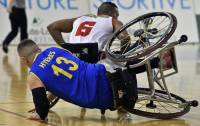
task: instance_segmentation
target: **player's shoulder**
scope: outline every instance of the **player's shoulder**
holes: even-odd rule
[[[83,15],[77,18],[78,19],[83,19],[92,18],[96,18],[97,16],[93,14],[85,14],[87,15]]]
[[[104,15],[102,14],[97,16],[99,18],[109,19],[110,19],[114,18],[108,15]]]
[[[92,17],[94,18],[98,17],[94,14],[87,14],[82,16],[88,17]]]

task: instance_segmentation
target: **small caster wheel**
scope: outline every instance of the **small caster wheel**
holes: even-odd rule
[[[190,106],[197,107],[198,105],[198,101],[194,100],[192,101],[190,101]]]

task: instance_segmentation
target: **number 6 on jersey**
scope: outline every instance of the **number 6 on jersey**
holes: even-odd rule
[[[76,36],[87,36],[89,34],[96,22],[91,21],[87,21],[82,23],[81,23],[77,30],[75,37]]]

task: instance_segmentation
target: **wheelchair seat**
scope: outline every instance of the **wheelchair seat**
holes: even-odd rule
[[[97,63],[99,59],[98,43],[74,43],[76,44],[72,43],[66,43],[62,45],[62,47],[68,50],[74,54],[80,59],[86,62],[91,63]]]

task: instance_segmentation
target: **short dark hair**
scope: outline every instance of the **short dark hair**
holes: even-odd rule
[[[116,14],[116,8],[119,8],[116,6],[117,5],[111,2],[103,2],[98,8],[97,15],[105,14],[106,15],[113,16],[114,14],[115,12]]]
[[[36,51],[40,50],[36,43],[32,40],[30,39],[25,39],[23,40],[19,43],[19,44],[17,48],[18,53],[23,56],[27,56],[32,53],[34,52],[38,52]]]

